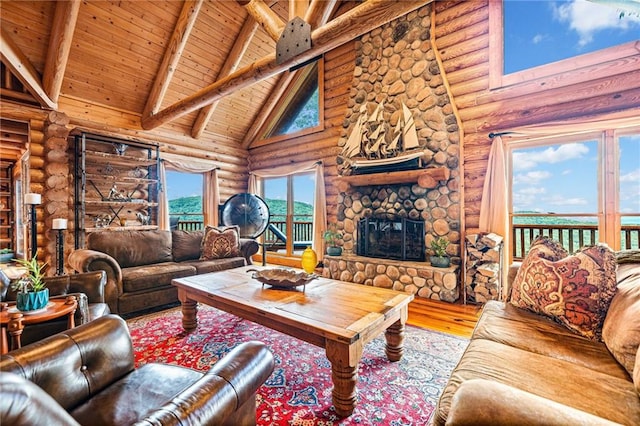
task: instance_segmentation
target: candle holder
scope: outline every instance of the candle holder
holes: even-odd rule
[[[27,193],[24,197],[25,204],[30,206],[30,226],[31,248],[31,258],[35,257],[37,253],[37,227],[36,206],[41,204],[41,195],[36,193]]]
[[[67,219],[54,219],[52,225],[53,230],[57,231],[56,240],[56,276],[64,275],[64,237],[63,233],[67,228]]]

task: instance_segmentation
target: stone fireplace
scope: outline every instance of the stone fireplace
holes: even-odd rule
[[[356,62],[352,82],[351,94],[341,136],[338,145],[343,150],[362,113],[380,115],[374,110],[381,104],[381,115],[389,124],[388,128],[393,128],[403,116],[403,109],[408,109],[415,124],[421,158],[420,168],[412,171],[391,168],[371,176],[351,176],[344,168],[344,160],[338,157],[338,167],[343,176],[337,178],[340,191],[337,207],[338,227],[344,231],[343,257],[325,256],[325,275],[342,280],[409,291],[421,297],[455,302],[459,296],[458,273],[461,249],[460,226],[460,137],[458,124],[430,39],[430,4],[424,7],[362,36],[356,44]],[[422,247],[409,251],[421,253],[423,257],[398,259],[399,244],[388,244],[388,255],[378,252],[374,258],[361,255],[369,240],[362,240],[372,221],[380,218],[392,221],[406,220],[419,223],[423,236],[419,240]],[[447,251],[452,258],[453,266],[449,268],[433,268],[424,259],[431,241],[439,237],[446,237],[450,243]]]
[[[424,228],[424,221],[401,218],[383,218],[363,217],[358,221],[357,232],[357,255],[367,257],[419,261],[425,261]]]

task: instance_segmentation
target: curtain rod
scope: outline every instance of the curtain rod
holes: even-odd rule
[[[506,131],[508,132],[492,132],[488,134],[488,137],[492,139],[495,137],[505,135],[516,133],[517,132]]]

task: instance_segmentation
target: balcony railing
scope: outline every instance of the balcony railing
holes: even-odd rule
[[[280,216],[272,215],[269,226],[263,235],[265,239],[265,245],[268,250],[275,251],[285,249],[287,237],[287,229],[286,220]],[[311,215],[296,215],[293,224],[293,246],[294,250],[304,249],[311,244],[313,237],[313,224]],[[193,231],[203,229],[202,214],[172,213],[170,217],[174,223],[175,229],[189,231]],[[190,216],[195,218],[189,220]]]
[[[536,236],[541,235],[549,236],[560,243],[569,253],[573,253],[583,246],[596,244],[598,241],[598,229],[597,225],[556,225],[514,224],[512,227],[512,252],[514,261],[523,259],[529,248],[532,241]],[[621,250],[634,249],[640,249],[640,225],[623,225],[621,228]]]

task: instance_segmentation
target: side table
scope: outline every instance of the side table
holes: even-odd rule
[[[75,328],[75,322],[74,315],[77,308],[77,300],[75,296],[68,296],[65,298],[54,298],[50,299],[48,305],[43,309],[31,312],[24,312],[18,311],[14,304],[2,305],[2,309],[0,312],[0,322],[1,328],[0,341],[0,353],[5,355],[9,350],[9,335],[11,338],[11,351],[21,347],[21,335],[24,327],[30,324],[37,324],[67,315],[68,316],[67,329]]]

